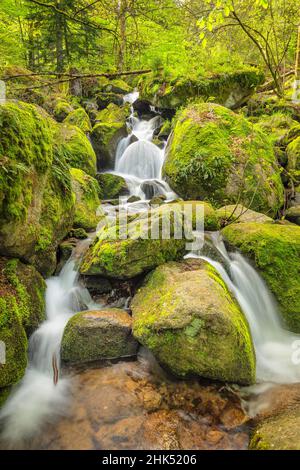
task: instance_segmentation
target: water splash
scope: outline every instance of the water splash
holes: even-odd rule
[[[257,382],[288,383],[295,383],[300,382],[300,364],[296,364],[293,360],[293,356],[295,341],[299,341],[300,336],[284,329],[276,302],[262,278],[246,259],[239,253],[228,253],[220,236],[214,234],[212,240],[217,251],[223,259],[223,264],[214,260],[192,252],[188,257],[199,257],[209,262],[219,273],[228,287],[236,298],[248,321],[255,349],[257,362],[256,375]]]
[[[52,360],[56,357],[57,366],[60,367],[60,345],[64,329],[68,321],[73,314],[85,308],[91,309],[96,308],[87,290],[78,284],[78,273],[75,267],[75,260],[73,256],[64,267],[59,276],[52,277],[47,280],[46,303],[46,320],[31,336],[29,344],[29,364],[21,382],[15,387],[0,413],[0,420],[3,425],[3,431],[1,437],[6,441],[18,442],[25,438],[30,439],[45,423],[49,422],[66,413],[71,382],[71,378],[65,377],[59,379],[57,385],[54,385]],[[83,247],[87,245],[87,241],[80,242]]]

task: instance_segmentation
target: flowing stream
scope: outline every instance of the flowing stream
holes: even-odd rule
[[[19,441],[24,437],[29,438],[37,432],[41,426],[65,413],[68,402],[69,390],[71,379],[66,377],[60,377],[56,385],[54,381],[55,369],[59,372],[60,364],[60,345],[64,329],[68,321],[73,314],[86,308],[92,309],[98,307],[92,300],[87,290],[78,283],[78,272],[75,267],[76,260],[88,245],[89,241],[85,240],[80,242],[71,258],[66,264],[58,276],[52,277],[47,280],[46,300],[46,320],[31,336],[29,344],[29,364],[21,382],[13,391],[0,413],[0,419],[4,424],[4,430],[1,437],[9,441]]]
[[[274,299],[262,278],[246,259],[238,252],[228,253],[219,233],[215,233],[210,236],[217,253],[222,256],[222,263],[195,253],[191,253],[186,257],[199,257],[205,259],[216,268],[226,284],[237,300],[248,321],[256,354],[256,382],[286,383],[295,383],[300,382],[300,362],[293,360],[295,348],[300,348],[300,336],[288,331],[283,328],[278,307]]]
[[[42,425],[65,413],[67,408],[71,381],[71,377],[60,377],[56,385],[54,380],[55,370],[60,368],[60,344],[65,326],[72,315],[80,310],[100,308],[92,300],[87,290],[79,285],[76,263],[89,244],[89,240],[80,243],[60,274],[47,280],[46,303],[47,319],[30,338],[29,349],[29,364],[23,379],[13,391],[0,413],[0,421],[4,423],[2,437],[8,440],[18,440],[35,434]],[[300,337],[287,331],[282,327],[276,303],[259,275],[240,253],[228,253],[218,234],[212,234],[212,240],[217,254],[216,259],[222,258],[222,262],[207,258],[198,253],[190,253],[187,257],[200,257],[205,259],[215,267],[235,296],[249,323],[257,358],[257,381],[263,383],[293,383],[300,382],[300,367],[292,361],[293,348]],[[132,109],[128,122],[131,132],[129,136],[121,140],[117,149],[114,172],[124,177],[128,185],[131,195],[139,196],[142,200],[129,205],[136,211],[148,209],[148,200],[157,195],[164,195],[168,201],[176,197],[166,182],[162,180],[161,172],[165,154],[165,142],[162,149],[152,143],[154,133],[161,123],[160,115],[148,120],[137,119]],[[138,97],[138,92],[125,95],[124,101],[132,104]]]

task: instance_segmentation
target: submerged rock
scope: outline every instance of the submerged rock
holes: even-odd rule
[[[99,190],[97,180],[79,169],[71,168],[72,186],[74,192],[76,196],[76,200],[74,222],[74,227],[78,228],[82,228],[86,230],[91,230],[95,229],[99,221],[104,214],[101,215],[101,208],[98,193]]]
[[[276,298],[278,302],[282,316],[287,327],[292,331],[299,333],[300,327],[300,227],[293,225],[245,223],[241,224],[233,224],[223,229],[222,233],[226,241],[231,245],[237,248],[244,254],[250,257],[254,262],[268,286]]]
[[[162,172],[173,190],[184,199],[195,199],[210,200],[220,205],[229,204],[239,202],[254,209],[274,216],[284,203],[284,191],[272,143],[258,127],[254,128],[243,116],[235,114],[226,108],[213,104],[202,103],[190,105],[180,113],[166,151],[166,156]]]
[[[65,329],[62,341],[61,350],[62,359],[67,362],[86,362],[104,359],[117,359],[136,355],[138,345],[131,334],[132,321],[130,315],[123,310],[119,309],[107,309],[105,310],[91,311],[81,312],[73,316],[69,321]]]
[[[150,349],[159,362],[180,377],[196,375],[222,381],[227,381],[245,384],[249,384],[255,382],[255,355],[247,321],[235,300],[214,268],[202,260],[190,260],[182,263],[169,263],[161,266],[148,276],[143,287],[138,291],[133,300],[131,306],[133,314],[133,334],[137,340]]]
[[[254,431],[249,446],[251,450],[300,450],[300,409],[299,404],[293,404],[293,406],[278,414],[270,417],[261,423]]]
[[[27,351],[28,343],[27,338],[39,325],[45,318],[45,302],[44,298],[46,285],[42,277],[33,266],[26,265],[16,259],[12,259],[0,258],[0,341],[5,342],[6,352],[6,363],[0,367],[0,393],[3,386],[7,387],[18,382],[22,377],[25,371],[27,364]]]

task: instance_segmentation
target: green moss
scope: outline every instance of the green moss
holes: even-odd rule
[[[186,105],[189,101],[201,98],[204,100],[212,100],[217,103],[225,105],[229,107],[236,106],[244,102],[246,98],[254,92],[256,86],[263,83],[264,75],[256,69],[252,68],[248,68],[234,73],[217,75],[210,77],[188,76],[172,77],[166,80],[164,76],[153,74],[146,75],[140,80],[139,85],[141,93],[141,97],[149,100],[158,106],[165,108],[178,108]],[[231,98],[235,95],[235,99]]]
[[[257,122],[261,129],[263,129],[271,138],[274,143],[275,143],[280,139],[284,137],[288,132],[297,122],[292,119],[292,117],[282,112],[277,112],[271,115],[262,115]]]
[[[43,111],[35,106],[20,102],[8,102],[0,107],[0,113],[0,218],[7,220],[13,219],[18,220],[25,220],[29,206],[33,196],[33,191],[36,189],[32,183],[32,168],[34,168],[41,179],[43,180],[45,174],[51,166],[53,156],[52,145],[52,140],[54,129],[51,119],[47,117]]]
[[[90,230],[95,229],[101,217],[96,214],[97,211],[100,207],[100,202],[98,194],[99,189],[97,180],[87,174],[79,169],[71,168],[72,183],[73,189],[76,195],[74,226],[76,228],[82,228],[86,230]]]
[[[100,194],[101,199],[113,199],[117,198],[122,195],[128,194],[128,188],[125,179],[120,176],[114,174],[108,173],[99,173],[95,176],[99,184]]]
[[[124,124],[126,120],[130,113],[130,109],[129,105],[125,105],[121,107],[111,103],[108,107],[102,110],[97,114],[96,121],[99,122],[108,124],[111,123],[120,123]]]
[[[3,406],[9,395],[11,390],[11,387],[3,387],[5,388],[0,388],[0,410],[2,406]]]
[[[256,265],[278,302],[282,316],[287,326],[291,331],[300,332],[300,240],[300,228],[292,225],[259,224],[253,223],[248,223],[246,224],[234,224],[225,228],[222,232],[226,240],[254,260]]]
[[[64,119],[64,123],[77,126],[80,129],[85,133],[89,133],[92,129],[92,128],[89,117],[86,112],[83,108],[77,108],[77,109],[69,113],[67,117]]]
[[[138,292],[134,298],[131,306],[133,311],[133,334],[144,345],[150,349],[159,361],[178,376],[184,377],[195,374],[219,380],[246,383],[252,383],[255,379],[255,356],[247,322],[242,313],[218,274],[213,268],[206,263],[194,261],[186,263],[169,263],[158,268],[147,277],[143,286]]]
[[[18,260],[14,259],[8,260],[4,258],[0,258],[0,290],[1,294],[0,303],[0,341],[4,341],[6,348],[6,363],[0,366],[0,387],[6,387],[17,382],[22,376],[25,370],[27,363],[27,338],[26,333],[29,335],[45,319],[45,304],[44,297],[46,286],[44,281],[37,271],[31,266],[25,265]]]
[[[276,213],[283,203],[283,188],[272,144],[259,128],[253,128],[246,119],[221,106],[210,104],[191,105],[178,115],[176,125],[169,144],[163,170],[163,174],[171,185],[172,189],[185,199],[196,199],[209,200],[220,206],[226,203],[233,203],[239,200],[249,207],[264,212]]]
[[[59,127],[55,137],[55,151],[59,158],[64,158],[70,166],[81,169],[91,176],[95,176],[96,172],[96,156],[92,146],[89,140],[82,130],[75,126],[68,124],[64,124]]]
[[[61,348],[62,359],[67,362],[87,362],[104,359],[114,359],[136,355],[137,348],[137,344],[131,335],[131,317],[124,310],[111,308],[111,309],[88,312],[80,312],[73,316],[69,321],[64,331]]]
[[[62,122],[70,113],[74,111],[74,109],[70,103],[64,99],[59,99],[56,104],[54,109],[54,113],[53,113],[55,118],[58,122]]]

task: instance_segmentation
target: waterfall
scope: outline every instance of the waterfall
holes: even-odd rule
[[[187,256],[205,259],[217,270],[230,290],[234,295],[248,321],[256,354],[256,382],[289,383],[300,382],[300,363],[293,361],[293,354],[297,345],[300,349],[300,335],[289,332],[283,328],[278,307],[262,278],[246,259],[238,252],[228,253],[220,235],[212,234],[212,240],[215,247],[224,260],[224,265],[207,257],[192,253]]]
[[[160,178],[160,174],[163,161],[162,151],[151,142],[144,140],[140,140],[127,147],[127,148],[121,157],[116,167],[116,171],[121,174],[133,175],[143,180],[150,179]]]
[[[64,329],[68,321],[73,314],[86,308],[92,309],[96,307],[87,290],[78,284],[78,273],[75,267],[75,258],[73,255],[62,270],[59,276],[52,277],[47,280],[46,301],[46,320],[32,335],[29,342],[29,363],[22,381],[16,386],[0,412],[0,421],[5,425],[1,436],[4,440],[13,441],[18,441],[24,438],[29,438],[36,433],[45,422],[51,421],[60,415],[65,414],[71,382],[70,378],[59,378],[57,385],[54,384],[53,375],[53,358],[55,357],[58,370],[60,366],[60,345]],[[79,243],[83,249],[87,244],[87,240]]]
[[[131,114],[128,120],[128,125],[131,130],[131,134],[120,141],[117,148],[114,173],[123,177],[126,181],[131,195],[139,196],[144,201],[151,198],[151,194],[156,195],[165,195],[168,201],[176,198],[176,194],[172,191],[167,183],[162,180],[161,173],[165,155],[165,149],[166,145],[161,149],[152,143],[154,132],[162,124],[162,119],[159,115],[155,116],[149,120],[140,119],[135,116],[133,108],[131,108]],[[123,97],[124,102],[132,104],[138,99],[139,93],[136,91]]]

